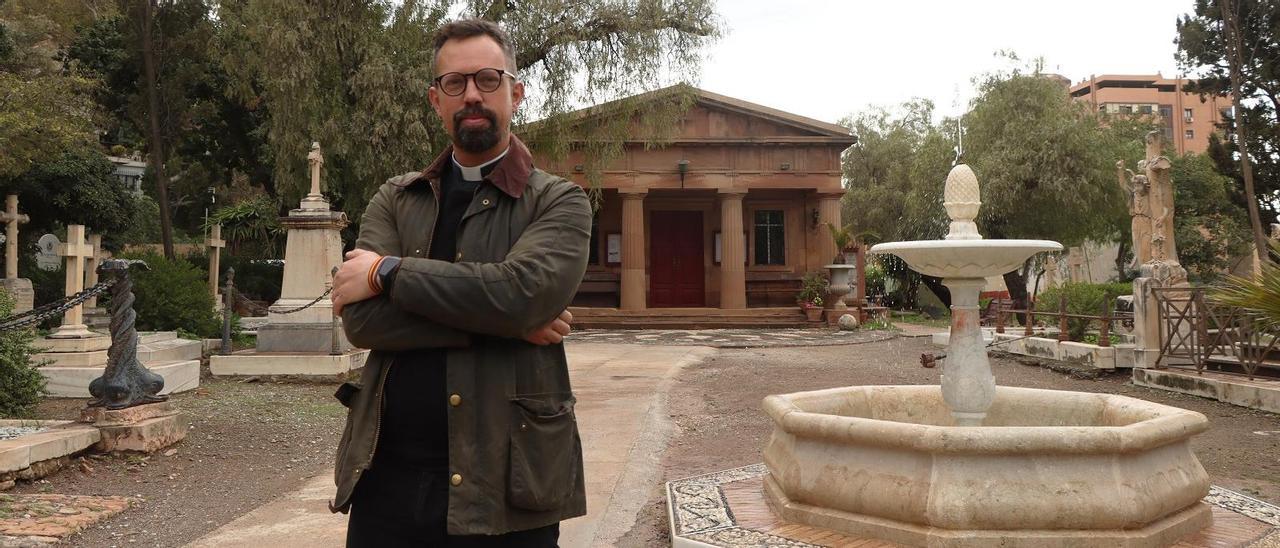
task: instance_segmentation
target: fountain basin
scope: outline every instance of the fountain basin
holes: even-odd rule
[[[1020,269],[1027,258],[1039,252],[1063,250],[1063,246],[1057,242],[1042,240],[1019,240],[955,239],[951,240],[924,240],[883,243],[873,246],[869,251],[876,254],[890,253],[900,257],[914,270],[923,274],[943,278],[983,278],[1002,274]]]
[[[1208,428],[1208,420],[1199,413],[1115,395],[1004,387],[998,387],[982,427],[956,427],[938,386],[860,386],[769,396],[763,406],[776,425],[764,452],[766,501],[786,520],[917,546],[1165,546],[1211,523],[1210,509],[1200,502],[1209,490],[1208,476],[1189,447],[1190,438]]]

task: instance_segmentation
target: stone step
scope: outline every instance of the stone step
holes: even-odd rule
[[[173,331],[161,331],[159,332],[139,332],[139,344],[148,344],[177,339],[177,333]]]
[[[165,338],[156,341],[140,343],[137,350],[139,360],[145,365],[149,366],[153,363],[192,360],[198,360],[202,357],[203,349],[203,341],[173,338]]]
[[[85,367],[42,367],[38,369],[48,382],[47,387],[51,396],[85,398],[90,397],[88,387],[90,382],[103,374],[105,366],[89,366]],[[183,360],[147,364],[147,368],[165,378],[165,387],[159,394],[166,394],[191,390],[197,388],[199,384],[200,364],[199,360]]]

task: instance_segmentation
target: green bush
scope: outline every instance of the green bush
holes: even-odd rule
[[[29,328],[0,332],[0,418],[30,418],[33,414],[34,408],[47,393],[45,377],[35,368],[40,364],[32,363],[31,356],[38,351],[33,345],[36,334]],[[0,317],[6,317],[12,314],[14,302],[5,291],[0,290]]]
[[[35,259],[19,260],[19,277],[31,280],[34,293],[34,306],[38,307],[65,298],[65,287],[66,283],[64,271],[60,264],[58,269],[51,271],[42,270],[37,267]],[[52,328],[60,325],[61,316],[56,316],[38,325],[41,328]]]
[[[1067,313],[1072,314],[1098,316],[1102,314],[1107,295],[1111,296],[1114,308],[1114,298],[1132,293],[1132,284],[1127,282],[1098,284],[1084,283],[1067,283],[1061,286],[1046,290],[1036,297],[1035,310],[1042,312],[1059,312],[1061,296],[1065,295],[1067,299]],[[1067,323],[1070,341],[1083,342],[1091,322],[1084,319],[1070,318]]]
[[[143,259],[148,264],[149,271],[136,267],[131,272],[135,297],[134,308],[137,314],[136,327],[139,331],[181,331],[200,337],[220,337],[221,325],[219,317],[215,312],[213,298],[209,291],[205,273],[188,262],[181,259],[170,261],[158,254],[148,253],[127,257]]]
[[[283,275],[283,261],[223,255],[220,264],[220,284],[225,285],[227,277],[227,269],[235,268],[235,286],[238,292],[253,300],[274,302],[280,298]]]

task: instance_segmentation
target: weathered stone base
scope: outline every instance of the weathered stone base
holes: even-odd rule
[[[10,297],[14,299],[15,303],[12,313],[16,314],[32,310],[34,306],[34,292],[32,283],[30,279],[22,278],[8,279],[10,278],[0,278],[0,285]]]
[[[101,438],[98,428],[69,421],[38,421],[2,420],[0,426],[19,427],[44,427],[49,429],[7,440],[0,440],[0,483],[10,482],[15,478],[28,480],[40,478],[61,468],[63,464],[57,461],[87,449],[98,443]]]
[[[217,376],[289,376],[312,377],[335,377],[362,367],[369,354],[369,350],[355,349],[336,356],[325,353],[268,353],[249,350],[234,353],[230,355],[214,355],[210,357],[210,371]]]
[[[1139,529],[1123,530],[949,530],[812,506],[789,500],[771,476],[764,477],[764,496],[773,511],[785,520],[839,531],[860,537],[876,538],[911,546],[927,546],[931,548],[983,548],[993,546],[1005,548],[1082,548],[1089,547],[1158,548],[1172,545],[1180,538],[1209,526],[1212,522],[1211,508],[1200,501],[1186,509]]]
[[[81,421],[92,423],[101,433],[101,439],[95,447],[97,451],[105,452],[126,451],[151,453],[169,446],[185,438],[188,428],[188,422],[179,413],[175,405],[169,401],[137,406],[119,410],[110,410],[100,407],[82,409]]]
[[[983,328],[984,341],[988,343],[996,343],[990,350],[1045,359],[1061,361],[1087,368],[1107,370],[1113,370],[1117,368],[1133,367],[1132,345],[1117,345],[1117,347],[1105,347],[1081,342],[1059,341],[1055,338],[1041,337],[1026,337],[1018,332],[995,333],[991,328]],[[949,333],[932,334],[932,343],[946,346],[950,339]]]
[[[258,329],[257,334],[256,349],[260,352],[279,352],[310,353],[332,349],[332,338],[335,331],[333,324],[326,322],[321,324],[309,323],[271,323]],[[353,349],[340,326],[337,327],[339,350],[345,352]]]
[[[87,388],[92,380],[102,375],[105,369],[105,364],[100,366],[78,367],[46,366],[38,369],[48,382],[47,387],[51,396],[85,398],[91,397]],[[146,367],[164,378],[165,384],[160,394],[168,394],[193,390],[199,386],[200,363],[197,359],[176,362],[152,364]]]
[[[1198,374],[1193,370],[1157,369],[1144,369],[1134,368],[1132,378],[1135,385],[1204,397],[1240,406],[1276,413],[1280,413],[1280,379],[1255,378],[1251,380],[1243,376],[1207,371]]]

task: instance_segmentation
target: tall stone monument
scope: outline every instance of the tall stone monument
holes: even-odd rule
[[[5,237],[5,276],[2,283],[7,294],[15,300],[13,313],[19,313],[32,310],[34,303],[34,293],[31,280],[18,277],[18,262],[19,224],[29,222],[30,218],[26,215],[18,213],[18,197],[14,195],[7,195],[5,205],[5,211],[0,214],[0,220],[6,224]]]
[[[1135,322],[1135,346],[1134,367],[1153,368],[1159,356],[1160,345],[1158,305],[1152,292],[1153,288],[1188,287],[1186,270],[1180,265],[1174,240],[1174,201],[1170,159],[1163,155],[1161,132],[1153,131],[1147,134],[1145,159],[1139,164],[1148,187],[1149,218],[1147,223],[1139,223],[1135,215],[1134,239],[1143,238],[1145,244],[1149,243],[1150,257],[1140,265],[1140,276],[1133,282]],[[1138,247],[1135,243],[1135,255]]]
[[[321,192],[321,168],[324,162],[319,143],[313,143],[309,155],[310,191],[281,223],[288,229],[281,297],[268,308],[268,323],[257,330],[256,351],[211,356],[210,369],[216,375],[297,375],[310,376],[340,374],[362,366],[368,351],[353,350],[333,313],[333,302],[326,294],[332,271],[342,263],[342,245],[340,231],[349,223],[344,213],[330,210],[330,205]]]

